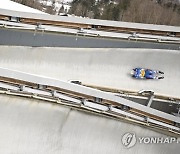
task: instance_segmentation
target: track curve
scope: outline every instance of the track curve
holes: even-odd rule
[[[108,118],[86,113],[61,106],[50,104],[46,102],[29,98],[24,98],[16,96],[1,95],[0,96],[0,131],[1,135],[0,142],[0,153],[4,153],[8,154],[12,153],[25,154],[23,153],[53,154],[85,154],[83,153],[92,154],[97,154],[101,153],[106,154],[112,153],[114,154],[125,153],[129,154],[133,153],[137,154],[142,153],[150,154],[154,153],[161,154],[170,154],[168,153],[176,154],[179,150],[179,144],[174,143],[172,144],[141,144],[137,141],[134,147],[128,149],[123,146],[121,140],[123,135],[127,132],[135,132],[137,137],[145,137],[149,136],[156,137],[168,137],[166,136],[148,129]]]
[[[6,68],[12,69],[35,74],[40,75],[48,76],[54,78],[66,81],[71,80],[79,80],[84,83],[101,86],[119,89],[132,90],[137,91],[143,89],[154,90],[155,93],[174,97],[180,97],[180,73],[179,69],[180,65],[180,52],[172,50],[146,49],[129,49],[99,48],[57,48],[35,47],[19,47],[1,46],[0,55],[0,66]],[[130,70],[135,67],[141,67],[154,69],[161,70],[165,72],[165,78],[162,80],[140,80],[132,79],[129,74]]]

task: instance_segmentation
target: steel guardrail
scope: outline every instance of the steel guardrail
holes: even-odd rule
[[[132,101],[127,100],[123,98],[117,97],[116,95],[103,91],[98,90],[80,85],[78,85],[44,77],[37,76],[20,72],[4,69],[0,68],[0,88],[2,93],[17,95],[33,97],[34,98],[39,98],[45,100],[50,100],[56,102],[60,100],[64,102],[70,106],[75,106],[79,108],[84,108],[90,111],[101,113],[106,115],[110,115],[113,117],[123,117],[132,121],[146,125],[150,127],[155,127],[163,129],[170,132],[174,132],[179,135],[180,131],[180,117],[173,116],[156,110],[149,107],[143,106]],[[126,106],[126,109],[123,109],[122,106]],[[164,117],[161,115],[165,115]]]

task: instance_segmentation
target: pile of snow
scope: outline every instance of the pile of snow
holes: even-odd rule
[[[64,8],[64,12],[66,12],[66,14],[69,10],[71,6],[65,3],[60,3],[56,2],[55,5],[55,9],[57,13],[61,8],[62,6]]]
[[[71,7],[70,2],[74,1],[72,0],[55,0],[54,7],[53,5],[53,1],[51,0],[40,0],[40,4],[41,3],[45,6],[53,6],[55,11],[56,11],[57,14],[61,8],[62,6],[64,9],[64,13],[67,13]]]
[[[9,0],[2,0],[0,3],[0,9],[13,10],[13,11],[26,12],[34,13],[43,14],[47,14],[43,12],[33,8],[20,4]]]

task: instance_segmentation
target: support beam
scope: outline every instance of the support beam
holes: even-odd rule
[[[0,76],[4,77],[2,78],[7,78],[11,79],[18,80],[29,83],[30,82],[34,84],[46,85],[49,86],[53,87],[57,87],[63,90],[79,94],[80,95],[88,96],[93,97],[101,98],[104,100],[106,100],[114,103],[123,105],[128,106],[135,109],[154,116],[168,120],[178,123],[180,123],[180,117],[177,117],[157,110],[137,103],[114,95],[115,94],[109,94],[109,93],[83,86],[57,80],[51,78],[43,77],[25,73],[20,72],[6,69],[0,68]],[[35,91],[41,93],[39,94],[46,93],[43,91],[37,91],[37,90]],[[52,97],[52,94],[48,94],[51,95]]]
[[[153,94],[149,96],[149,98],[147,106],[150,107],[152,103],[155,96],[153,95],[155,94]]]

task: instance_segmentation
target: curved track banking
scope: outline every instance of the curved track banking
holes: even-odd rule
[[[10,45],[23,46],[44,47],[65,47],[96,48],[139,48],[160,49],[164,49],[179,50],[180,48],[180,44],[176,44],[156,43],[152,42],[134,41],[116,39],[108,38],[94,37],[90,37],[75,35],[70,35],[58,33],[43,32],[45,33],[39,32],[35,33],[34,31],[23,30],[9,29],[0,28],[0,45]]]
[[[23,98],[23,97],[0,94],[0,153],[17,153],[22,154],[26,153],[53,154],[59,153],[64,154],[97,154],[101,153],[106,154],[112,153],[113,154],[125,153],[129,154],[133,153],[137,154],[142,153],[153,154],[170,154],[168,153],[176,154],[179,150],[179,144],[175,143],[171,144],[140,144],[138,140],[136,145],[129,149],[125,148],[122,144],[121,140],[123,135],[127,132],[134,132],[137,137],[167,137],[161,134],[146,128],[116,120],[72,109],[59,105],[49,103],[31,98]],[[119,89],[133,90],[148,89],[154,90],[157,93],[176,97],[180,97],[180,74],[179,70],[180,62],[180,52],[172,50],[134,49],[90,48],[58,48],[36,47],[20,47],[0,46],[0,66],[5,68],[12,69],[34,74],[46,76],[66,81],[71,80],[79,80],[85,83]],[[137,66],[155,69],[159,69],[165,72],[165,79],[157,81],[151,80],[137,80],[133,79],[128,75],[131,69]]]
[[[108,118],[86,113],[61,106],[50,104],[43,101],[40,101],[29,98],[29,99],[16,96],[1,95],[0,96],[0,130],[1,134],[0,143],[0,153],[15,153],[22,154],[26,153],[51,154],[85,154],[83,153],[92,154],[97,154],[101,153],[106,154],[112,153],[113,154],[125,153],[129,154],[133,153],[137,154],[142,153],[150,154],[154,153],[161,154],[170,154],[168,153],[176,154],[179,150],[179,144],[175,143],[171,144],[140,144],[138,140],[135,146],[129,149],[125,148],[122,144],[121,140],[123,135],[127,132],[135,132],[137,137],[146,137],[150,136],[155,137],[168,137],[145,128],[130,124]]]
[[[142,89],[153,90],[156,94],[160,94],[175,97],[180,97],[180,73],[179,69],[180,63],[180,52],[171,50],[135,49],[122,49],[100,48],[87,49],[81,48],[59,48],[27,47],[15,47],[1,46],[0,55],[1,55],[0,62],[0,66],[6,68],[12,69],[35,74],[40,75],[48,76],[54,78],[66,81],[71,80],[78,80],[88,84],[113,88],[138,91]],[[165,72],[165,78],[162,80],[139,80],[131,78],[129,74],[130,70],[135,67],[142,67],[146,68],[157,69]]]

